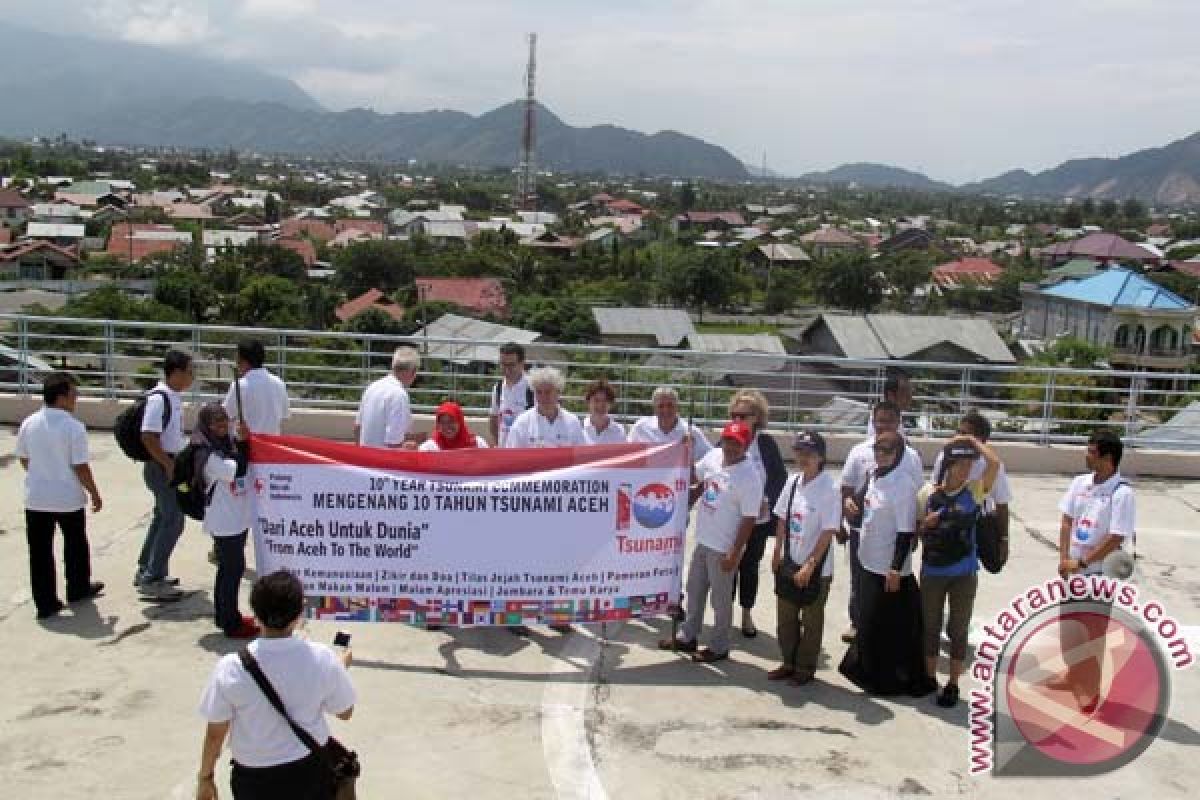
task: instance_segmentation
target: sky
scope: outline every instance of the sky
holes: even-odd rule
[[[8,21],[37,29],[179,48],[193,54],[247,62],[292,79],[329,110],[365,107],[384,112],[450,109],[479,114],[522,96],[528,32],[538,32],[538,99],[570,125],[614,124],[646,132],[677,130],[725,147],[746,162],[792,175],[861,160],[897,165],[956,183],[985,178],[1015,168],[1044,169],[1075,157],[1116,156],[1173,141],[1200,130],[1200,3],[1192,0],[552,0],[91,0],[0,0],[0,11]]]

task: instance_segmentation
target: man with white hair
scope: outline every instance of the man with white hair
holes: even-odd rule
[[[632,443],[647,443],[656,444],[681,440],[690,433],[691,437],[693,462],[697,462],[714,448],[702,431],[680,418],[678,394],[674,388],[660,385],[652,394],[653,415],[640,418],[632,426],[628,435],[628,441]]]
[[[414,347],[402,346],[396,349],[392,357],[391,372],[369,385],[363,394],[355,422],[355,434],[357,442],[362,446],[382,448],[414,448],[416,443],[409,438],[412,425],[411,407],[407,389],[415,380],[420,364],[420,354]]]
[[[552,367],[541,367],[528,372],[528,381],[534,393],[534,406],[518,415],[503,442],[504,448],[548,448],[586,445],[583,426],[574,414],[562,408],[560,404],[561,394],[565,386],[565,377],[561,371]]]

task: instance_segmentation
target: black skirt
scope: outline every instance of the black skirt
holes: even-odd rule
[[[898,592],[889,593],[884,590],[884,576],[863,569],[859,589],[860,621],[855,640],[848,649],[838,670],[857,686],[870,694],[882,696],[904,695],[923,696],[936,689],[936,682],[927,674],[923,650],[923,621],[920,592],[916,579],[912,575],[902,577]]]

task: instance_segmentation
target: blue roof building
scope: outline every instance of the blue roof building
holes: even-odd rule
[[[1197,310],[1195,305],[1150,280],[1136,270],[1121,266],[1114,266],[1078,280],[1067,280],[1050,287],[1022,286],[1021,334],[1049,340],[1070,335],[1112,349],[1112,363],[1120,367],[1183,370],[1190,365],[1192,339]]]

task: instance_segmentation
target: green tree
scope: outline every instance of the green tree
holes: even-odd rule
[[[869,312],[878,307],[884,297],[884,281],[872,259],[866,253],[855,253],[823,260],[815,263],[810,273],[813,293],[821,304],[834,308],[839,308],[857,312]]]
[[[1073,204],[1068,206],[1063,211],[1060,218],[1060,223],[1063,227],[1070,228],[1080,228],[1084,223],[1083,213],[1078,206]]]
[[[264,213],[264,220],[268,223],[273,224],[279,222],[281,215],[281,204],[276,198],[274,192],[268,192],[264,199],[264,203],[263,207]]]
[[[186,315],[191,322],[202,323],[209,319],[210,313],[219,303],[220,295],[212,281],[193,269],[185,267],[181,268],[177,267],[160,273],[155,284],[154,299],[158,302],[175,309]]]
[[[664,289],[668,297],[677,303],[696,310],[702,319],[705,308],[720,308],[728,305],[738,287],[738,283],[731,257],[722,251],[699,252],[699,248],[695,248],[670,265],[664,276]]]
[[[333,260],[338,284],[350,295],[356,295],[373,288],[389,293],[414,283],[414,262],[413,253],[403,242],[371,240],[354,243],[338,251]]]
[[[303,295],[297,291],[294,282],[275,276],[254,276],[249,278],[239,292],[226,298],[224,315],[235,324],[246,326],[281,327],[300,327],[304,320]]]
[[[515,300],[511,305],[510,322],[515,326],[536,331],[553,340],[580,343],[594,341],[599,332],[593,315],[588,307],[570,298],[552,297],[541,295],[526,295]]]

